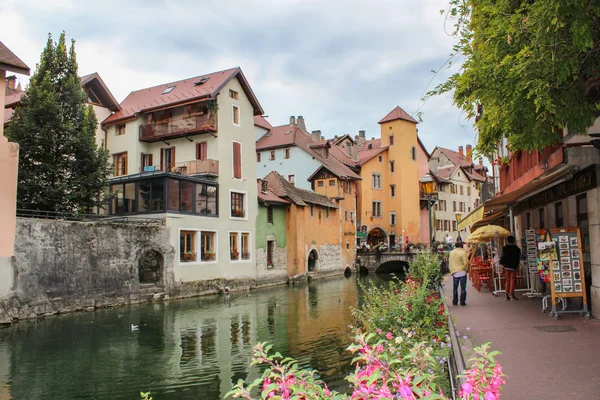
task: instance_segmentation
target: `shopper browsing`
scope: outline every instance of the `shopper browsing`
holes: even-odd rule
[[[458,290],[459,284],[461,289],[460,298],[460,306],[466,306],[466,298],[467,294],[466,291],[467,275],[469,268],[469,262],[467,254],[463,248],[463,241],[457,241],[455,245],[456,247],[450,252],[449,261],[449,268],[453,278],[453,305],[458,305],[459,301]]]
[[[506,277],[506,300],[519,300],[514,294],[516,283],[517,272],[518,270],[521,257],[521,249],[516,245],[514,236],[507,236],[507,245],[504,246],[502,250],[502,256],[500,260],[500,264],[503,265]]]

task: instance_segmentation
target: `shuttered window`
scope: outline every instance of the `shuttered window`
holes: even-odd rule
[[[175,147],[170,147],[172,148],[162,148],[161,151],[160,169],[163,171],[172,171],[175,167]]]
[[[196,159],[199,160],[206,160],[207,158],[207,142],[201,142],[196,144]]]
[[[242,171],[241,148],[241,143],[237,142],[233,142],[233,177],[237,179],[241,179],[242,177]]]

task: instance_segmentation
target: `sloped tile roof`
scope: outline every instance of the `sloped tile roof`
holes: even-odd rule
[[[240,68],[236,67],[231,69],[221,71],[164,84],[131,92],[121,103],[121,111],[115,113],[106,119],[103,124],[108,124],[135,117],[137,114],[168,106],[174,106],[196,100],[215,98],[222,88],[232,79],[237,77],[246,94],[253,106],[255,115],[262,115],[263,111]],[[197,85],[195,84],[202,78],[208,78],[204,83]],[[166,88],[174,87],[169,93],[163,94]]]
[[[10,108],[5,108],[3,111],[3,121],[5,124],[9,122],[12,118],[14,110]]]
[[[315,149],[315,145],[322,145],[328,143],[325,141],[318,143],[314,142],[311,135],[303,131],[295,125],[283,125],[275,127],[257,141],[256,146],[256,151],[261,151],[278,148],[296,146],[300,148],[312,156],[324,166],[332,173],[343,179],[348,179],[361,180],[360,176],[350,169],[349,166],[339,160],[341,156],[338,149],[333,149],[337,146],[332,146],[329,150],[329,157],[325,158],[322,154]]]
[[[466,166],[470,166],[472,162],[468,162],[464,156],[464,155],[461,156],[458,152],[445,148],[440,147],[436,147],[442,154],[446,155],[451,162],[455,165]]]
[[[395,120],[399,120],[400,119],[417,124],[419,123],[401,108],[397,106],[381,120],[377,123],[381,124],[386,122],[390,122]]]
[[[271,190],[267,189],[266,193],[262,191],[262,183],[259,179],[257,183],[258,187],[258,199],[264,203],[288,204],[291,202],[274,194]]]
[[[86,75],[80,77],[81,85],[82,87],[91,86],[94,92],[99,98],[102,103],[102,105],[111,110],[116,112],[120,110],[121,108],[118,102],[108,88],[98,73],[95,72],[90,74]]]
[[[298,188],[289,183],[285,178],[275,171],[271,171],[263,180],[268,181],[268,189],[274,194],[279,197],[288,199],[295,204],[299,206],[306,206],[309,204],[313,204],[331,208],[337,208],[336,204],[326,196],[317,193],[312,191]]]
[[[254,118],[254,125],[261,127],[268,130],[272,129],[274,127],[261,115],[255,115]]]
[[[367,140],[360,144],[358,151],[358,165],[362,166],[362,165],[368,161],[388,149],[385,147],[381,147],[381,139],[373,139],[371,140]],[[372,147],[369,150],[369,145]]]
[[[9,108],[7,107],[13,108],[13,106],[19,103],[21,99],[21,98],[25,93],[25,91],[16,89],[8,88],[10,87],[6,86],[5,91],[5,107]]]
[[[27,75],[30,75],[30,68],[9,49],[0,41],[0,69],[14,72]]]

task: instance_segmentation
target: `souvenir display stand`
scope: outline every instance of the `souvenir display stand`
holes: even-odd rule
[[[531,299],[538,298],[543,296],[539,289],[539,282],[536,278],[538,275],[538,251],[536,231],[534,230],[525,230],[525,238],[522,239],[521,247],[523,258],[522,256],[523,261],[521,267],[521,275],[517,278],[526,278],[527,288],[529,289],[520,289],[529,292],[522,295]]]
[[[549,279],[552,299],[552,308],[550,315],[558,320],[560,314],[577,313],[589,320],[590,314],[587,304],[587,300],[580,232],[579,228],[567,228],[565,229],[552,229],[538,232],[538,237],[542,237],[538,242],[538,267],[541,279]],[[565,309],[566,298],[582,298],[582,309],[572,310]],[[563,303],[563,310],[557,310],[557,302],[560,298]]]

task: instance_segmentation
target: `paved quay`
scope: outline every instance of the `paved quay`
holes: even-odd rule
[[[471,355],[469,349],[471,344],[475,346],[492,341],[492,349],[503,352],[497,358],[507,376],[502,398],[506,400],[527,399],[551,400],[556,399],[600,399],[600,321],[595,319],[587,320],[577,314],[561,315],[560,319],[556,320],[541,311],[541,298],[532,300],[523,298],[518,293],[519,301],[505,301],[503,294],[495,298],[487,288],[478,293],[469,281],[467,289],[467,307],[452,306],[452,280],[449,275],[444,282],[444,292],[457,328],[461,336],[466,334],[468,338],[465,344],[464,357],[467,362]],[[535,327],[560,327],[570,326],[575,330],[566,332],[554,332],[540,331]]]

